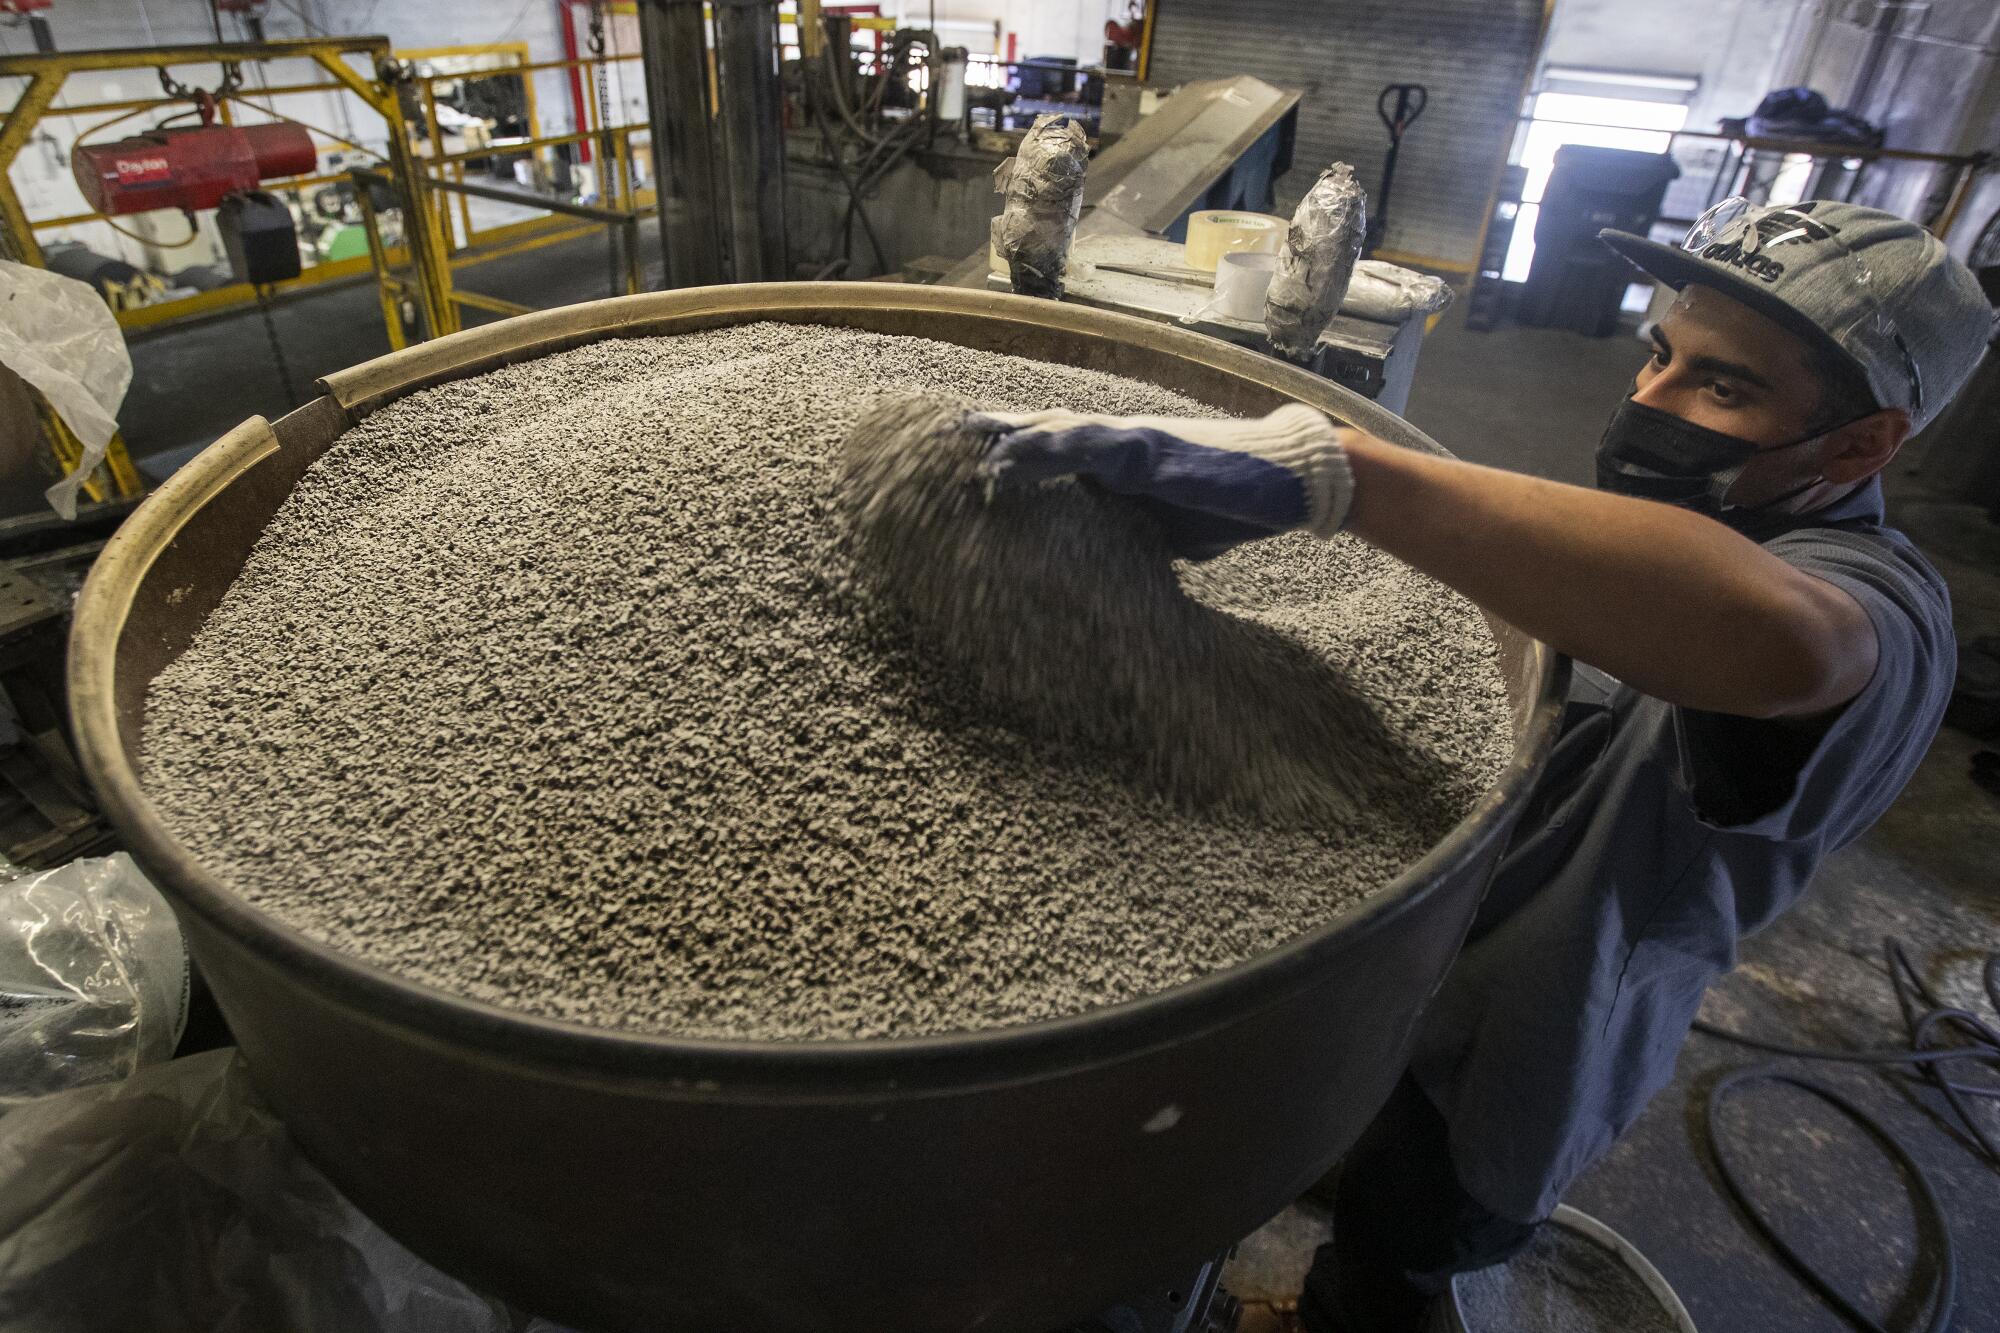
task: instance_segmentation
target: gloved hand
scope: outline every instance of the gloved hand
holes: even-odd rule
[[[1208,559],[1246,541],[1299,529],[1330,538],[1342,527],[1352,498],[1353,478],[1335,426],[1320,411],[1292,402],[1257,420],[1086,416],[1058,410],[1029,414],[980,414],[968,424],[999,435],[982,464],[982,473],[997,485],[1030,483],[1063,476],[1082,477],[1109,491],[1137,499],[1155,514],[1174,552],[1188,559]]]

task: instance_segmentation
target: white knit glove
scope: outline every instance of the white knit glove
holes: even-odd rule
[[[1209,558],[1242,542],[1298,529],[1329,538],[1344,524],[1353,496],[1353,477],[1336,427],[1322,412],[1291,402],[1256,420],[1091,416],[1056,410],[1027,414],[982,414],[970,424],[997,434],[982,469],[998,483],[1011,484],[1068,476],[1086,478],[1106,490],[1138,499],[1156,514],[1174,550],[1191,559]]]

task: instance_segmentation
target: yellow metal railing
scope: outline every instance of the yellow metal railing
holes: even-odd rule
[[[589,63],[585,61],[528,62],[525,42],[395,51],[396,59],[474,59],[499,56],[513,63],[436,73],[412,79],[422,88],[433,155],[440,140],[432,88],[436,81]],[[154,328],[187,318],[202,317],[255,302],[257,294],[253,285],[239,282],[185,297],[116,310],[120,326],[130,330]],[[283,285],[288,291],[350,278],[369,267],[359,256],[348,260],[323,261],[307,265],[299,277]],[[69,105],[48,109],[66,117],[180,106],[182,99],[154,97]],[[254,99],[320,92],[353,92],[350,84],[336,79],[259,87],[249,96]],[[264,186],[273,191],[289,192],[348,182],[346,170],[270,180]],[[41,232],[108,220],[101,212],[83,212],[29,220],[30,232]],[[530,131],[539,126],[532,78],[524,80]],[[544,142],[537,135],[522,145],[456,156],[459,162]],[[477,238],[468,206],[460,211],[466,246]],[[447,250],[460,245],[448,214],[441,225]],[[318,145],[373,150],[314,134]],[[224,100],[217,108],[224,121],[233,121],[232,103]],[[182,54],[183,48],[173,51],[176,63],[194,63],[202,57]],[[243,52],[244,47],[217,48]],[[380,39],[357,39],[372,44]],[[263,110],[250,100],[251,109]]]
[[[457,289],[454,275],[467,267],[583,237],[602,227],[611,229],[614,243],[612,273],[613,294],[631,294],[640,291],[642,268],[637,231],[644,207],[636,205],[620,208],[576,204],[498,187],[434,178],[428,184],[436,191],[524,204],[549,210],[550,215],[480,232],[481,245],[450,252],[436,276],[444,298],[449,304],[510,315],[526,313],[535,308],[488,294]],[[386,245],[368,187],[387,183],[381,174],[357,168],[353,173],[389,343],[397,351],[408,344],[403,308],[425,276],[405,249]]]
[[[296,87],[352,92],[384,122],[388,166],[413,215],[405,230],[420,275],[418,295],[426,326],[433,335],[458,328],[456,306],[446,298],[433,276],[444,268],[443,243],[432,221],[425,180],[412,161],[386,37],[311,38],[257,43],[204,43],[165,47],[0,55],[0,76],[25,79],[25,85],[0,120],[0,255],[38,267],[46,267],[36,231],[12,182],[11,167],[43,118],[53,112],[68,115],[78,108],[55,108],[55,100],[71,75],[81,72],[144,69],[164,71],[173,66],[215,63],[229,66],[283,60],[310,60],[325,77],[324,83]],[[114,437],[102,467],[86,480],[83,492],[93,500],[137,495],[143,487],[121,437]],[[66,471],[82,454],[74,436],[38,394],[35,399],[51,449]],[[197,308],[213,308],[252,293],[246,285],[233,292],[227,288],[149,310],[152,323]],[[353,55],[370,62],[368,74],[359,73],[346,62]],[[134,311],[121,312],[121,325],[135,327]],[[177,99],[139,99],[139,108]],[[335,275],[315,272],[315,282]]]

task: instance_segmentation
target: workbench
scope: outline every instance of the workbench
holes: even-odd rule
[[[1080,226],[1066,268],[1063,300],[1186,327],[1269,354],[1271,349],[1261,321],[1244,321],[1205,311],[1213,298],[1212,274],[1186,266],[1181,244],[1125,229],[1094,229],[1087,235]],[[1308,368],[1402,415],[1406,406],[1427,321],[1421,315],[1398,325],[1338,313],[1322,333]],[[1007,275],[988,272],[988,285],[996,291],[1012,290]]]
[[[1234,184],[1239,162],[1268,148],[1274,171],[1290,165],[1290,128],[1299,95],[1247,75],[1186,84],[1088,164],[1083,203],[1064,277],[1064,300],[1195,329],[1267,353],[1271,350],[1260,324],[1199,314],[1212,298],[1212,274],[1187,268],[1180,241],[1189,212],[1221,204],[1268,209],[1269,202],[1244,195]],[[1321,337],[1307,368],[1400,414],[1406,408],[1426,321],[1420,316],[1399,326],[1343,315],[1336,316]],[[1011,291],[1006,273],[995,273],[990,248],[983,246],[947,274],[943,284]]]

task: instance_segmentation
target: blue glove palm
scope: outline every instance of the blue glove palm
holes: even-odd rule
[[[999,434],[981,468],[997,485],[1028,484],[1073,475],[1146,505],[1176,553],[1191,560],[1211,558],[1243,542],[1299,529],[1328,538],[1340,529],[1352,496],[1352,478],[1336,429],[1324,415],[1300,404],[1289,404],[1261,419],[1249,421],[1152,417],[1091,417],[1058,411],[1023,415],[986,414],[971,423]]]

